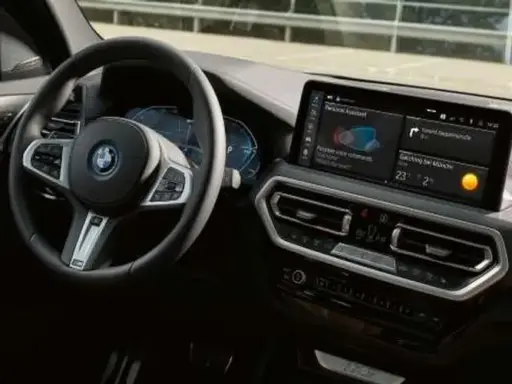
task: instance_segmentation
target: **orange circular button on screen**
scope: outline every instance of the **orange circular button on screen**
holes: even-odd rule
[[[479,184],[478,176],[476,174],[472,173],[466,173],[462,178],[461,183],[464,190],[469,191],[473,191],[477,189]]]

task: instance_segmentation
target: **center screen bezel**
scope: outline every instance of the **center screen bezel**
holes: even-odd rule
[[[405,116],[442,123],[448,123],[440,119],[441,115],[448,116],[457,116],[457,121],[451,122],[454,126],[469,127],[468,121],[462,122],[463,118],[477,121],[493,122],[496,126],[494,144],[481,197],[477,200],[471,200],[447,193],[437,192],[428,189],[409,186],[395,183],[391,180],[384,180],[358,172],[341,170],[313,163],[306,167],[344,176],[354,178],[434,197],[467,205],[495,211],[500,209],[511,147],[512,133],[512,114],[508,111],[468,105],[382,91],[316,81],[308,81],[304,87],[302,95],[289,157],[289,162],[301,166],[305,166],[299,161],[313,92],[321,92],[325,95],[333,95],[341,98],[341,103],[357,109],[371,110],[392,115],[401,115],[403,119],[401,126],[402,134],[405,129]],[[397,168],[398,149],[394,151],[394,167]],[[316,129],[320,130],[322,126],[320,121]],[[321,111],[319,119],[323,118]]]

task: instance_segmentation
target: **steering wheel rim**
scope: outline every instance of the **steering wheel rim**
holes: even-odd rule
[[[123,37],[103,41],[86,48],[70,58],[55,70],[31,100],[15,132],[10,158],[8,184],[10,202],[14,218],[23,239],[36,256],[48,267],[56,273],[76,281],[103,282],[111,283],[157,269],[164,263],[174,263],[188,248],[203,229],[212,211],[221,187],[225,164],[226,140],[223,116],[219,102],[211,85],[203,72],[196,64],[175,48],[152,39]],[[195,133],[203,151],[203,159],[200,167],[193,175],[193,180],[180,220],[171,232],[154,248],[134,261],[118,266],[87,270],[71,267],[62,261],[63,256],[38,233],[23,190],[23,179],[27,171],[27,151],[42,139],[41,130],[53,114],[63,106],[78,79],[103,66],[126,60],[139,60],[167,69],[186,85],[192,95]],[[143,185],[151,185],[160,181],[167,168],[161,170],[163,158],[168,159],[169,151],[173,153],[173,166],[184,165],[178,148],[162,141],[149,129],[136,123],[115,117],[114,121],[95,123],[124,125],[131,124],[129,130],[134,137],[139,135],[142,139],[135,139],[139,145],[145,140],[149,153],[156,150],[156,144],[161,152],[157,166],[149,171]],[[77,189],[66,195],[74,207],[74,218],[68,236],[68,240],[76,223],[77,209],[85,204],[77,195]],[[137,201],[147,203],[129,207],[131,212],[147,205],[150,209],[161,208],[159,204],[153,204],[143,196],[137,196]],[[75,140],[87,135],[88,129],[95,131],[105,139],[102,127],[88,128],[92,123],[84,127]],[[60,161],[61,172],[73,172],[73,166]],[[152,161],[153,155],[148,155],[144,171]],[[117,218],[127,216],[116,211],[112,216]],[[58,186],[62,187],[62,174],[59,173]],[[149,194],[154,193],[157,187],[151,186]],[[65,153],[66,149],[61,149],[62,160]],[[178,171],[185,172],[185,168],[177,167]],[[69,151],[77,151],[76,144]],[[86,212],[93,212],[88,204]],[[47,182],[50,178],[39,177]],[[81,145],[87,140],[81,138]],[[39,172],[29,172],[40,176]],[[78,213],[83,216],[83,211]]]

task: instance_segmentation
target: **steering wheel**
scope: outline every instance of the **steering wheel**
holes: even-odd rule
[[[8,184],[12,212],[22,237],[36,256],[50,269],[70,279],[99,282],[124,280],[129,277],[160,268],[163,264],[175,262],[190,246],[205,226],[220,191],[226,159],[226,138],[222,112],[213,88],[200,68],[175,48],[151,39],[122,37],[106,40],[88,47],[71,57],[55,70],[31,100],[16,129],[10,157]],[[85,125],[74,139],[42,138],[41,132],[53,114],[63,106],[78,79],[103,66],[125,60],[138,60],[166,69],[186,85],[193,99],[194,130],[203,152],[203,158],[200,168],[192,170],[185,156],[178,147],[144,125],[119,117],[101,117]],[[171,209],[183,207],[180,220],[171,232],[158,245],[132,262],[110,267],[107,247],[111,233],[126,217],[143,210]],[[73,206],[73,217],[62,252],[57,251],[38,233],[23,186],[26,172],[36,177],[62,193]]]

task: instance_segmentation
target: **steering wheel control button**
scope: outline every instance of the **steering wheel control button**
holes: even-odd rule
[[[95,215],[97,216],[92,216],[90,220],[90,224],[93,226],[100,226],[103,222],[103,218],[100,216],[99,216]]]
[[[152,202],[166,202],[171,200],[171,193],[159,191],[155,191],[151,199]]]
[[[34,151],[31,160],[31,165],[37,170],[55,179],[60,179],[61,173],[62,160],[63,146],[57,143],[48,143],[39,145]]]
[[[178,170],[173,168],[169,168],[166,172],[163,177],[163,180],[165,180],[168,182],[176,184],[181,184],[183,185],[185,181],[185,176],[182,172]]]
[[[179,193],[183,192],[184,188],[184,183],[179,183],[174,186],[174,191]]]
[[[75,259],[73,259],[70,264],[70,266],[76,269],[82,270],[85,264],[83,260]]]
[[[152,202],[167,202],[174,201],[178,200],[181,196],[184,190],[185,186],[185,174],[177,169],[171,167],[166,170],[159,183],[150,200]]]

